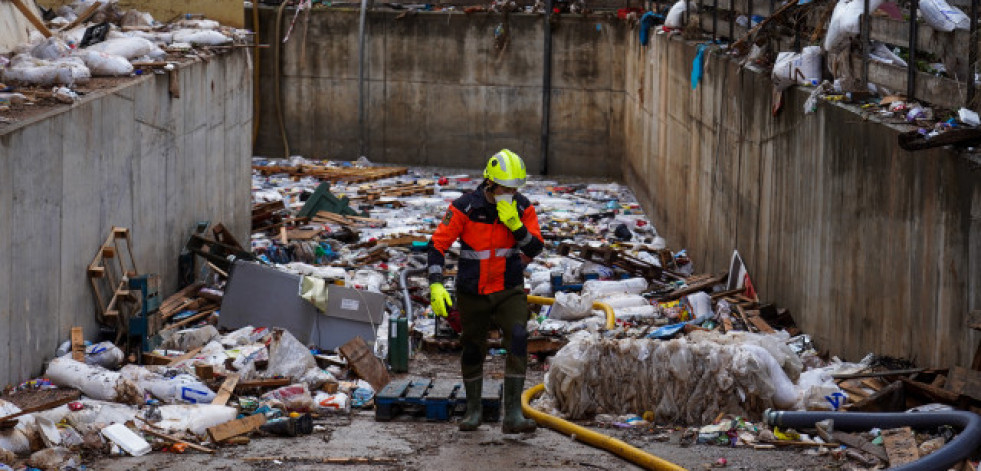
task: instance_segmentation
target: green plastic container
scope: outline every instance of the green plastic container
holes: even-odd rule
[[[392,372],[401,373],[408,371],[409,341],[408,323],[406,318],[400,317],[390,322],[388,360]]]

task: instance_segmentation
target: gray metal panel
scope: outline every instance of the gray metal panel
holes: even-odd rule
[[[320,315],[314,306],[298,296],[299,276],[283,272],[254,263],[239,261],[234,263],[222,301],[219,325],[226,328],[235,329],[251,325],[257,327],[281,327],[287,330],[302,343],[308,344],[315,322]]]

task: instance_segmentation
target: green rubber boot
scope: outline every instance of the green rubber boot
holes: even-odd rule
[[[466,413],[459,425],[459,431],[476,431],[481,423],[482,415],[482,378],[478,378],[471,380],[465,380],[464,383],[467,401]]]
[[[521,402],[521,396],[523,391],[524,377],[506,377],[504,383],[504,399],[505,415],[502,426],[503,433],[508,434],[528,433],[533,432],[537,429],[537,425],[535,421],[525,418],[522,411]]]

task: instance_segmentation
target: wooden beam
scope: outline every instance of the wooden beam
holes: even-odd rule
[[[231,373],[226,378],[212,402],[212,405],[225,405],[230,398],[240,379],[240,375],[237,373]]]
[[[230,438],[249,433],[257,429],[267,422],[264,414],[259,413],[239,419],[230,421],[207,429],[207,433],[214,443],[218,443]]]
[[[46,38],[52,37],[52,33],[27,5],[21,0],[10,0],[14,5],[25,17],[32,25],[36,27],[41,34]]]
[[[907,376],[916,373],[922,372],[928,370],[925,368],[914,368],[912,369],[894,370],[874,372],[857,373],[847,374],[832,374],[832,378],[837,380],[842,379],[869,378],[872,377],[895,376]]]
[[[883,430],[881,435],[883,439],[883,444],[889,459],[889,467],[897,467],[901,465],[911,463],[919,459],[919,453],[917,443],[910,427],[902,427],[893,429]]]
[[[185,353],[184,354],[173,359],[168,363],[168,366],[172,366],[178,363],[192,358],[196,355],[201,351],[203,347],[199,347]]]
[[[236,389],[264,388],[288,386],[293,383],[291,378],[278,378],[276,379],[271,379],[259,380],[240,382],[236,385]]]
[[[58,31],[68,31],[72,29],[76,26],[82,23],[95,13],[96,11],[102,4],[100,1],[95,1],[81,14],[72,22]]]
[[[84,344],[83,327],[72,327],[70,333],[72,357],[75,361],[84,362],[85,347]]]

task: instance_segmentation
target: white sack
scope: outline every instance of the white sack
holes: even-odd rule
[[[864,0],[840,0],[834,8],[824,43],[824,50],[831,52],[838,52],[846,46],[849,38],[856,36],[860,33],[861,17],[864,11]],[[869,11],[873,12],[882,4],[884,0],[869,0]]]
[[[230,43],[232,39],[217,31],[209,30],[194,30],[184,29],[173,32],[173,42],[183,42],[201,46],[213,46],[222,45]]]
[[[87,396],[95,399],[124,402],[142,399],[143,392],[132,382],[122,377],[120,373],[110,371],[100,367],[87,365],[67,357],[53,358],[44,374],[54,385],[74,387],[80,390]]]
[[[947,32],[953,31],[955,28],[965,30],[969,30],[970,24],[970,18],[962,11],[956,7],[950,5],[944,0],[920,0],[919,5],[919,9],[925,22],[936,30]]]
[[[121,56],[90,50],[83,50],[77,54],[85,63],[90,70],[93,76],[126,76],[132,73],[134,68],[130,61]]]
[[[166,53],[149,40],[137,37],[119,37],[110,39],[88,47],[88,50],[121,56],[129,60],[131,60],[147,56],[153,59],[161,59],[166,56]]]

